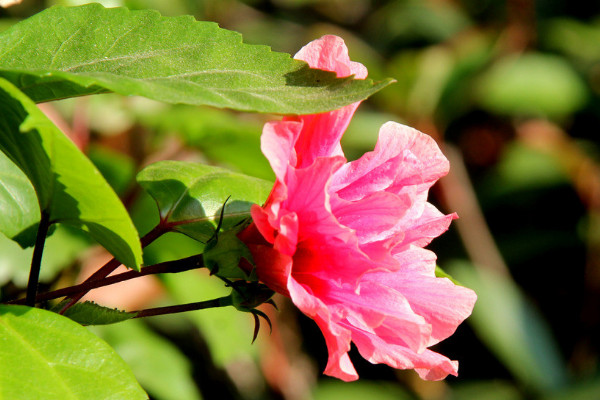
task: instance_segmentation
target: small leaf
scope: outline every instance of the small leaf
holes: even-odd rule
[[[303,114],[327,111],[364,99],[391,83],[391,79],[376,83],[370,80],[354,80],[350,78],[336,78],[334,73],[310,69],[306,63],[291,59],[288,54],[272,52],[267,46],[243,45],[240,34],[220,28],[215,23],[195,21],[192,17],[163,17],[155,11],[130,11],[124,8],[104,8],[97,3],[79,7],[52,7],[16,25],[0,34],[0,76],[9,80],[37,102],[111,91],[125,95],[138,95],[165,102],[233,108],[239,110],[291,114]]]
[[[82,325],[106,325],[121,322],[135,317],[136,313],[127,312],[102,306],[90,301],[88,301],[81,303],[77,303],[70,307],[63,315]],[[63,305],[59,302],[59,306]]]
[[[0,336],[2,343],[0,350],[0,399],[38,400],[68,400],[144,399],[148,398],[135,379],[130,369],[109,345],[80,325],[64,317],[52,312],[23,306],[1,306],[0,307]]]
[[[250,208],[253,203],[263,204],[269,194],[272,184],[263,180],[232,172],[218,167],[179,161],[162,161],[150,165],[140,172],[137,177],[138,182],[154,199],[158,205],[161,222],[173,230],[187,235],[204,243],[208,242],[213,235],[225,200],[230,197],[225,206],[223,221],[223,229],[228,229],[250,216]]]
[[[57,127],[45,116],[29,98],[7,81],[0,77],[0,103],[3,107],[0,116],[0,148],[28,177],[36,191],[40,209],[50,214],[50,223],[63,223],[86,231],[126,266],[138,269],[141,262],[141,249],[137,232],[120,200],[95,167]]]

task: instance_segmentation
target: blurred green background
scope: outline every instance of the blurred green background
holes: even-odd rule
[[[317,326],[282,298],[276,299],[283,311],[268,310],[274,321],[273,334],[264,329],[252,346],[252,317],[230,310],[209,310],[139,321],[131,321],[95,330],[119,351],[154,400],[229,399],[412,399],[439,400],[600,399],[599,349],[600,334],[600,4],[596,1],[540,0],[273,0],[269,1],[199,0],[112,0],[103,5],[158,9],[164,16],[190,14],[242,33],[245,41],[293,54],[304,44],[327,33],[344,37],[352,59],[367,65],[371,78],[394,77],[398,82],[363,102],[342,142],[348,158],[353,159],[374,147],[380,125],[389,119],[408,124],[434,136],[451,162],[451,173],[432,189],[431,200],[444,211],[460,214],[449,231],[429,246],[438,254],[440,265],[480,296],[472,317],[435,350],[460,361],[459,377],[439,382],[422,382],[413,371],[398,371],[363,361],[354,349],[351,356],[362,379],[350,385],[321,376],[326,360],[326,347]],[[155,205],[134,184],[135,173],[146,164],[162,159],[185,159],[220,165],[269,180],[273,175],[259,148],[261,126],[270,116],[156,103],[143,99],[105,95],[53,103],[42,106],[99,167],[130,210],[142,235],[156,223]],[[139,283],[139,288],[112,289],[93,298],[104,304],[132,309],[213,298],[224,292],[222,284],[194,271]],[[46,287],[70,284],[89,268],[97,268],[107,256],[73,231],[61,226],[48,242],[41,276]],[[31,253],[0,236],[0,282],[3,297],[18,293],[25,286]],[[174,234],[160,239],[145,251],[146,264],[187,256],[199,250],[198,243]],[[25,1],[20,5],[0,10],[0,30],[53,4],[76,5],[84,1]]]

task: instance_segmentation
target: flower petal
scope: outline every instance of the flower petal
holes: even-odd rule
[[[294,147],[297,137],[299,136],[303,126],[301,122],[295,121],[273,121],[265,124],[261,137],[261,150],[268,160],[278,180],[285,181],[288,166],[296,166],[296,153]]]
[[[416,185],[419,193],[426,190],[438,179],[446,174],[449,168],[448,162],[433,139],[429,136],[409,127],[393,122],[387,122],[380,130],[377,144],[373,152],[367,153],[357,160],[346,165],[337,171],[333,180],[331,190],[337,192],[340,197],[349,200],[361,199],[370,193],[383,190],[398,194],[407,187]]]
[[[314,320],[321,330],[325,339],[329,355],[327,365],[324,372],[325,374],[336,377],[345,381],[352,381],[358,379],[358,375],[347,353],[350,349],[351,336],[350,331],[332,322],[330,313],[326,305],[319,299],[307,291],[305,287],[290,277],[288,284],[290,296],[295,305],[305,314]]]
[[[453,361],[442,355],[434,352],[428,349],[420,353],[415,352],[406,347],[388,343],[378,336],[358,330],[352,330],[352,338],[363,358],[374,364],[378,363],[382,363],[398,369],[415,369],[421,378],[427,380],[439,380],[443,379],[450,374],[456,376],[458,368],[458,361]]]
[[[302,121],[302,131],[297,137],[295,147],[297,156],[296,167],[303,168],[312,164],[317,157],[343,156],[340,140],[360,102],[357,102],[337,110],[318,114],[284,118],[284,121]],[[358,79],[364,79],[367,75],[367,70],[362,64],[349,60],[348,50],[341,38],[331,35],[327,35],[310,43],[302,48],[295,56],[296,59],[306,61],[311,67],[335,72],[338,77],[345,77],[353,75]]]
[[[365,243],[384,240],[390,237],[393,233],[392,229],[396,226],[412,204],[409,196],[400,196],[392,193],[384,192],[375,192],[360,200],[350,202],[338,198],[337,195],[332,196],[332,211],[341,224],[354,230],[361,245]]]
[[[308,63],[310,67],[335,72],[338,77],[344,77],[354,75],[356,79],[365,79],[367,76],[367,69],[360,63],[351,61],[349,57],[348,50],[342,38],[332,35],[325,35],[319,39],[312,41],[301,49],[293,58],[302,60]]]
[[[405,297],[415,313],[423,317],[432,328],[431,333],[431,339],[426,345],[431,346],[453,334],[458,326],[470,315],[477,297],[473,290],[456,285],[446,278],[436,278],[399,270],[395,272],[376,272],[365,274],[362,280],[375,282],[397,290]]]

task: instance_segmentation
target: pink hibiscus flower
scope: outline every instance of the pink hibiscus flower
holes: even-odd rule
[[[356,380],[358,376],[348,355],[352,340],[363,357],[373,363],[383,363],[399,369],[415,369],[422,378],[435,381],[457,373],[458,363],[427,348],[451,335],[462,321],[470,315],[476,298],[472,290],[455,285],[448,279],[434,277],[436,255],[423,247],[447,229],[455,215],[444,215],[427,201],[428,189],[447,172],[450,165],[432,138],[411,128],[391,122],[382,125],[375,150],[348,164],[339,141],[359,103],[338,110],[320,114],[286,118],[265,124],[261,147],[276,175],[276,182],[265,205],[252,207],[253,223],[239,235],[252,252],[260,280],[274,290],[290,298],[299,309],[317,323],[325,338],[329,356],[324,373],[347,381]],[[344,41],[336,36],[326,36],[305,46],[295,57],[309,63],[311,67],[334,71],[340,77],[352,75],[364,79],[368,72],[362,64],[350,61]]]

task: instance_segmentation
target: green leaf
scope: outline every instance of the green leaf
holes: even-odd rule
[[[0,77],[0,103],[3,107],[0,116],[0,148],[28,177],[36,191],[40,209],[49,214],[51,223],[62,223],[82,229],[86,231],[126,266],[138,269],[141,262],[141,249],[137,232],[122,203],[95,167],[57,127],[42,113],[32,101],[10,83]]]
[[[168,341],[154,332],[146,325],[140,319],[128,321],[118,325],[111,325],[91,328],[96,332],[113,347],[118,354],[125,360],[142,386],[146,389],[153,399],[160,400],[200,400],[201,396],[192,377],[192,366],[190,360]],[[173,319],[161,321],[173,329],[174,319],[178,317],[169,316]]]
[[[35,192],[28,178],[4,153],[0,152],[0,211],[0,232],[4,233],[7,237],[15,237],[20,233],[34,227],[39,223],[40,217],[40,212]]]
[[[447,268],[463,282],[477,292],[478,298],[471,316],[468,321],[481,339],[498,358],[521,382],[537,392],[552,392],[564,386],[567,380],[564,364],[550,330],[543,318],[513,281],[509,278],[481,268],[477,269],[465,262],[457,262]]]
[[[216,23],[195,21],[192,17],[163,17],[156,11],[130,11],[124,8],[106,9],[96,3],[79,7],[52,7],[20,23],[0,34],[0,75],[11,81],[37,102],[110,91],[126,95],[138,95],[165,102],[233,108],[239,110],[291,114],[315,113],[334,109],[363,99],[391,83],[391,78],[375,84],[370,80],[337,79],[333,73],[310,69],[306,63],[291,59],[289,55],[270,51],[269,47],[243,44],[239,34],[219,28]]]
[[[205,243],[212,237],[220,217],[221,209],[225,205],[222,229],[227,229],[250,217],[250,206],[255,203],[262,204],[266,199],[273,185],[269,182],[208,165],[177,161],[162,161],[150,165],[140,172],[137,177],[138,183],[156,200],[159,210],[161,223],[174,231],[180,232]]]
[[[38,400],[66,400],[147,399],[147,396],[135,379],[130,369],[108,344],[78,324],[53,312],[22,306],[0,306],[0,336],[2,343],[0,350],[0,399]]]
[[[127,312],[102,306],[90,301],[87,301],[82,303],[77,303],[68,309],[63,315],[80,324],[85,325],[106,325],[121,322],[135,317],[136,313]],[[60,308],[62,308],[62,303],[59,303]]]

